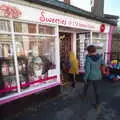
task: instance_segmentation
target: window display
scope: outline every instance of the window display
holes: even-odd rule
[[[21,60],[18,61],[19,71],[22,77],[19,79],[24,83],[29,82],[42,79],[48,77],[47,74],[49,69],[55,69],[55,54],[55,37],[45,37],[27,36],[16,36],[15,39],[17,44],[16,45],[18,44],[16,51],[17,53],[17,58],[22,57]],[[24,69],[23,71],[21,70]],[[39,82],[38,85],[40,84]],[[32,84],[31,86],[33,86]]]
[[[18,83],[20,86],[20,90],[22,91],[27,89],[39,87],[44,84],[49,84],[45,81],[50,78],[49,77],[48,72],[56,69],[55,46],[55,28],[50,26],[40,25],[32,24],[34,23],[13,22],[14,42],[12,38],[13,33],[10,33],[11,29],[10,22],[5,20],[0,20],[0,31],[3,33],[0,33],[0,100],[2,96],[3,97],[11,95],[13,93],[17,93]],[[15,56],[17,57],[17,66],[14,64]],[[15,51],[14,53],[13,46],[15,43]],[[16,74],[16,73],[16,69],[18,73],[18,78]],[[38,33],[37,33],[37,29],[38,29]],[[39,33],[41,34],[39,35],[37,34]]]

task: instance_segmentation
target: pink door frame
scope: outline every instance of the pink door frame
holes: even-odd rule
[[[111,57],[110,59],[110,53],[112,50],[112,34],[116,27],[112,25],[110,25],[110,29],[108,35],[108,48],[107,61],[110,61]]]

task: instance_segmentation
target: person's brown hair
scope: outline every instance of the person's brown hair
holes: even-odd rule
[[[93,45],[91,45],[87,47],[87,49],[88,53],[92,53],[96,52],[96,47]]]

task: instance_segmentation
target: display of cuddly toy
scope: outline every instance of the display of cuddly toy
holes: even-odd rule
[[[118,60],[112,60],[108,68],[109,68],[110,73],[106,76],[108,80],[119,81],[120,79],[120,61]]]

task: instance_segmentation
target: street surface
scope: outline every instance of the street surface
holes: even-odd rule
[[[80,94],[82,91],[82,87],[81,83],[77,82],[76,87],[76,88],[67,87],[62,89],[62,94],[58,97],[47,101],[41,104],[42,103],[34,103],[32,104],[28,107],[24,109],[24,111],[18,113],[13,116],[6,117],[6,119],[4,116],[3,120],[120,120],[120,83],[101,82],[100,85],[101,108],[99,112],[95,112],[97,111],[93,108],[92,104],[94,104],[94,97],[92,91],[93,90],[91,86],[88,91],[88,99],[84,101],[80,99]]]

